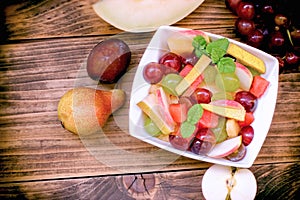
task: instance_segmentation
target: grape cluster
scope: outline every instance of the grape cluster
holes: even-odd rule
[[[241,38],[243,42],[269,53],[278,59],[281,74],[286,69],[290,69],[299,71],[300,65],[300,13],[295,0],[225,0],[225,3],[228,9],[238,16],[235,23],[236,35]]]

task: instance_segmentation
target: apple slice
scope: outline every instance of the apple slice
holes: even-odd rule
[[[169,103],[167,99],[167,96],[164,91],[162,87],[159,87],[156,91],[156,101],[158,105],[159,111],[164,118],[167,124],[173,126],[175,123],[169,111]]]
[[[200,35],[204,37],[207,43],[211,42],[210,41],[210,38],[203,31],[199,30],[181,30],[177,32],[176,32],[168,38],[167,42],[169,47],[170,51],[179,55],[183,56],[188,53],[193,52],[194,48],[192,44],[193,40],[195,36]]]
[[[235,73],[239,79],[240,83],[241,90],[242,89],[246,91],[249,91],[253,80],[253,76],[249,69],[243,65],[237,62],[235,62],[236,66]]]
[[[225,157],[229,155],[238,149],[239,147],[242,143],[242,137],[240,134],[239,136],[232,138],[226,140],[222,142],[216,144],[210,152],[208,152],[207,156],[215,158],[221,158]]]
[[[202,4],[204,0],[157,0],[153,1],[147,0],[101,0],[94,4],[93,3],[93,8],[97,15],[110,24],[122,30],[130,32],[141,32],[152,31],[156,30],[159,26],[164,25],[169,25],[173,24],[182,19],[188,15],[193,11],[200,5]]]
[[[252,172],[248,169],[233,168],[228,166],[224,166],[215,164],[210,167],[205,173],[202,180],[202,193],[206,200],[222,200],[229,199],[229,195],[231,200],[254,200],[257,192],[257,183],[255,177]]]
[[[152,94],[149,94],[141,101],[137,103],[137,105],[145,114],[149,116],[156,125],[161,131],[164,134],[168,134],[172,132],[174,132],[174,126],[169,124],[165,121],[163,116],[161,116],[159,109],[159,107],[156,101],[156,97],[155,94],[151,93]]]

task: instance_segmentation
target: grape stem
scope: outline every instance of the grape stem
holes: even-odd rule
[[[287,34],[290,42],[292,46],[294,46],[291,36],[289,29],[285,29],[287,30]]]

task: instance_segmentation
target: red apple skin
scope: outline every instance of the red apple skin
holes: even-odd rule
[[[237,137],[229,139],[217,144],[216,145],[207,155],[210,157],[215,158],[222,158],[227,156],[234,152],[239,148],[242,143],[242,138],[241,136],[237,136]],[[221,146],[225,144],[232,145],[227,149],[224,148],[224,145],[223,147]],[[219,151],[217,154],[216,151]]]
[[[195,36],[200,35],[204,37],[207,43],[208,42],[209,44],[210,40],[209,38],[203,31],[199,30],[184,30],[180,31],[180,32],[186,35],[189,35],[194,37]]]
[[[232,100],[228,100],[224,99],[225,100],[221,99],[223,100],[216,100],[209,103],[209,104],[217,106],[221,106],[226,107],[238,109],[244,109],[244,108],[241,104],[236,101]]]

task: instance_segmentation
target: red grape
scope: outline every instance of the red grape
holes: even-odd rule
[[[174,53],[170,52],[169,52],[165,54],[160,58],[159,63],[162,64],[163,64],[168,67],[177,71],[178,73],[181,69],[183,64],[182,61],[183,60],[182,57]]]
[[[255,8],[253,3],[251,2],[243,2],[243,1],[239,3],[236,10],[237,15],[241,18],[246,19],[253,19],[255,15]]]
[[[235,162],[242,160],[245,156],[247,152],[247,149],[245,145],[243,144],[241,144],[239,148],[237,149],[239,150],[237,150],[226,157],[229,160]]]
[[[288,27],[289,23],[288,25],[289,22],[287,16],[286,16],[282,14],[277,14],[274,18],[275,24],[279,26],[280,26]]]
[[[216,139],[214,134],[210,129],[204,128],[198,130],[192,143],[190,149],[193,153],[201,155],[205,155],[212,149],[216,142]]]
[[[238,4],[243,0],[225,0],[226,7],[232,11],[234,13],[236,13],[236,11]]]
[[[180,129],[177,130],[177,131],[170,134],[169,135],[169,141],[172,146],[177,149],[185,151],[186,150],[188,150],[190,145],[194,138],[195,134],[195,133],[191,136],[188,138],[183,138],[180,132]]]
[[[244,0],[225,0],[226,7],[239,17],[237,18],[235,24],[236,34],[246,43],[269,53],[279,59],[280,67],[279,73],[285,72],[284,68],[291,69],[295,67],[299,69],[300,45],[300,20],[299,22],[300,14],[297,5],[286,1],[270,1],[250,0],[252,1]]]
[[[161,64],[159,64],[155,62],[150,62],[144,67],[143,72],[143,76],[146,81],[151,84],[155,84],[161,81],[165,72],[165,66]]]
[[[278,53],[281,54],[285,52],[285,47],[284,49],[285,43],[285,38],[281,31],[275,31],[270,34],[270,38],[268,43],[268,47],[270,51],[274,53]]]
[[[245,126],[243,127],[242,127],[239,133],[240,136],[241,134],[242,138],[242,143],[246,146],[247,146],[252,142],[254,135],[254,130],[252,126]]]
[[[244,36],[248,35],[255,30],[255,25],[253,21],[248,19],[238,18],[235,23],[235,25],[237,32],[241,34],[242,35],[246,35]]]
[[[287,64],[291,65],[295,65],[295,64],[299,63],[300,59],[299,55],[298,57],[294,52],[286,52],[285,59],[287,63]]]
[[[205,88],[196,88],[195,92],[194,90],[193,96],[197,102],[198,103],[207,103],[211,102],[212,94],[212,92]]]
[[[251,45],[252,46],[257,48],[261,46],[264,40],[264,36],[261,30],[257,29],[255,30],[251,33],[248,35],[247,44]]]
[[[234,100],[240,103],[245,108],[246,112],[253,112],[255,110],[257,103],[257,99],[254,95],[247,91],[241,91],[236,93],[235,98]]]

